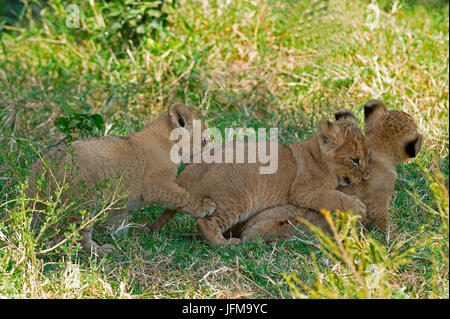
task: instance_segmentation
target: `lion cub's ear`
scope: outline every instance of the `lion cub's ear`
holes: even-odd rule
[[[373,127],[378,123],[380,123],[380,121],[383,117],[388,111],[387,107],[380,101],[375,99],[366,102],[364,106],[364,114],[365,120],[364,118],[365,123],[364,130],[366,133]]]
[[[328,146],[334,146],[339,145],[339,141],[338,138],[340,131],[340,129],[336,123],[332,123],[328,121],[324,120],[320,120],[318,124],[318,129],[317,133],[319,138],[322,143]]]
[[[354,122],[357,126],[358,125],[357,120],[352,111],[348,109],[344,109],[337,111],[334,115],[336,121],[341,121],[345,120]]]
[[[169,115],[172,125],[176,128],[180,127],[184,128],[187,124],[190,117],[190,112],[189,108],[185,105],[181,103],[175,103],[170,106],[169,111]]]
[[[422,146],[422,137],[423,136],[419,135],[415,139],[405,144],[405,151],[407,155],[411,158],[414,158],[419,152]]]

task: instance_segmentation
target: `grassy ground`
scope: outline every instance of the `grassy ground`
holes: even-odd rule
[[[14,228],[0,224],[0,294],[7,297],[56,297],[60,298],[125,297],[167,298],[322,297],[448,298],[448,178],[449,130],[448,119],[449,7],[445,2],[357,1],[178,1],[175,7],[165,6],[169,21],[165,27],[157,27],[151,36],[142,36],[139,43],[118,43],[107,39],[108,28],[98,7],[78,0],[84,16],[80,29],[65,28],[65,5],[57,0],[42,11],[42,20],[34,21],[26,10],[21,24],[3,27],[0,38],[0,210],[15,214]],[[90,256],[76,249],[38,256],[36,238],[28,228],[29,218],[19,204],[25,200],[18,185],[28,177],[30,163],[37,157],[33,149],[41,150],[63,137],[52,122],[68,108],[79,110],[87,103],[105,119],[105,128],[99,134],[123,135],[137,130],[176,101],[199,107],[210,127],[279,127],[281,143],[292,143],[313,134],[317,120],[342,107],[352,108],[362,120],[362,104],[371,97],[381,99],[390,107],[408,112],[415,117],[425,138],[423,150],[416,159],[398,166],[399,177],[391,211],[391,219],[395,232],[389,245],[376,229],[345,230],[352,221],[338,222],[343,252],[333,239],[299,237],[289,241],[270,244],[255,242],[222,248],[211,248],[205,241],[185,235],[195,232],[193,219],[181,214],[157,235],[143,234],[114,239],[99,230],[97,237],[100,242],[113,242],[119,251],[105,257]],[[135,213],[133,220],[137,224],[155,219],[160,211],[158,207],[149,207]]]

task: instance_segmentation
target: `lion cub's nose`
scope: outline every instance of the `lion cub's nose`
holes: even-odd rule
[[[362,178],[364,179],[362,180],[366,180],[369,179],[370,175],[370,172],[366,171],[368,172],[363,173]]]

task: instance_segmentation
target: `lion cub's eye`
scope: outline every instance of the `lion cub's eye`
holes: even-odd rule
[[[356,158],[352,157],[351,160],[354,165],[359,165],[360,164],[360,160],[357,156]]]

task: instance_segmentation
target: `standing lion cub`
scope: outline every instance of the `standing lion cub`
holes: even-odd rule
[[[175,180],[180,165],[171,161],[170,154],[171,147],[178,142],[170,139],[171,131],[177,128],[184,128],[189,131],[192,143],[193,122],[200,119],[192,109],[180,103],[172,105],[167,113],[152,121],[140,131],[124,137],[110,136],[86,139],[73,142],[71,146],[71,153],[64,145],[45,154],[44,161],[39,160],[32,166],[33,177],[44,175],[49,182],[46,189],[41,192],[43,196],[50,196],[53,192],[57,183],[65,179],[71,187],[63,193],[63,201],[76,200],[88,201],[92,199],[94,186],[109,178],[119,177],[121,189],[129,192],[127,196],[128,201],[126,209],[110,211],[106,221],[112,228],[129,221],[127,212],[151,203],[172,209],[178,209],[189,213],[196,217],[203,217],[215,211],[215,204],[208,199],[200,200],[176,184]],[[90,226],[81,231],[83,248],[98,251],[106,251],[112,249],[111,245],[100,246],[91,239],[92,231]],[[36,180],[32,180],[28,193],[33,195],[37,193]],[[67,181],[67,166],[75,172]],[[208,141],[204,139],[201,146],[204,147]],[[50,174],[46,166],[50,163]]]
[[[374,224],[387,235],[385,240],[389,241],[389,228],[388,224],[389,202],[394,191],[397,174],[395,168],[396,164],[403,162],[410,158],[414,158],[420,150],[422,145],[422,137],[413,117],[404,112],[395,110],[388,110],[384,104],[377,100],[370,100],[364,105],[365,123],[364,129],[368,145],[371,152],[371,160],[370,164],[371,178],[359,184],[346,187],[339,187],[339,189],[349,195],[355,195],[367,206],[366,219],[361,221],[365,224]],[[278,239],[285,239],[295,234],[295,227],[303,226],[296,217],[300,217],[323,229],[327,228],[327,222],[318,212],[308,209],[296,207],[292,205],[283,205],[262,211],[244,223],[232,230],[233,236],[238,236],[245,241],[254,239],[258,235],[268,242]]]
[[[175,182],[195,196],[209,198],[217,204],[217,210],[211,215],[197,220],[197,227],[212,245],[228,243],[222,234],[238,222],[245,221],[264,209],[289,203],[299,207],[306,207],[318,211],[323,208],[330,210],[352,210],[357,214],[364,215],[366,207],[357,197],[344,194],[336,189],[339,185],[346,186],[361,182],[369,177],[368,148],[354,116],[349,110],[338,111],[339,120],[332,122],[323,120],[319,122],[317,133],[304,141],[287,146],[279,144],[278,149],[278,170],[272,174],[259,174],[259,163],[211,163],[189,164]],[[176,214],[176,210],[165,210],[152,226],[152,230],[157,230],[170,220]],[[233,143],[217,147],[235,147]]]

